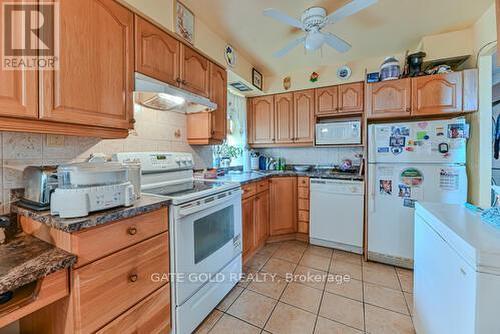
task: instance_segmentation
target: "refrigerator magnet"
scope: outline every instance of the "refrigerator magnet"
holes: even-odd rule
[[[379,180],[379,191],[380,195],[392,195],[392,180]]]
[[[401,147],[393,147],[392,146],[391,151],[394,155],[398,155],[402,153],[402,151],[403,151]]]
[[[389,140],[389,146],[392,147],[404,147],[405,145],[406,138],[401,136],[391,136]]]
[[[411,196],[411,187],[405,184],[399,184],[398,187],[399,191],[398,196],[402,198],[410,198]]]
[[[377,149],[377,153],[389,153],[390,151],[389,147],[378,147]]]
[[[404,207],[413,208],[415,207],[415,200],[407,198],[406,197],[403,201],[403,205]]]
[[[400,175],[400,179],[403,185],[412,186],[414,187],[419,186],[423,183],[423,175],[418,169],[414,168],[407,168],[402,171]]]
[[[443,154],[448,153],[449,149],[449,145],[446,143],[440,143],[438,146],[438,151]]]
[[[465,124],[461,123],[459,124],[449,124],[448,127],[448,138],[455,139],[462,138],[466,137],[464,136],[465,132]]]

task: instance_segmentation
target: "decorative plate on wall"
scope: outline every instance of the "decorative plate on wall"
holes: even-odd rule
[[[352,71],[349,66],[345,65],[343,66],[341,66],[337,71],[337,77],[340,79],[345,80],[349,78],[351,76],[352,72]]]
[[[228,45],[225,46],[224,53],[224,57],[228,66],[233,67],[236,65],[237,55],[236,57],[236,52],[232,46],[228,44]]]

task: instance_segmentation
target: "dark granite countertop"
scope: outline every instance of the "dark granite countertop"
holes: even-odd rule
[[[76,256],[29,235],[21,234],[5,244],[0,245],[0,294],[20,287],[30,283],[57,271],[68,268],[76,262]]]
[[[80,231],[84,229],[119,220],[133,217],[142,214],[157,210],[170,204],[170,200],[156,196],[142,194],[140,198],[136,201],[134,205],[130,207],[122,207],[90,213],[89,216],[77,218],[62,218],[58,216],[52,216],[49,211],[37,211],[14,204],[11,205],[11,212],[22,215],[60,230],[70,233]]]
[[[302,176],[313,178],[331,179],[363,181],[365,176],[356,174],[348,173],[331,172],[330,170],[313,169],[313,170],[305,172],[299,172],[291,170],[279,171],[263,171],[241,172],[230,172],[216,179],[220,181],[235,182],[242,184],[241,185],[271,177]]]

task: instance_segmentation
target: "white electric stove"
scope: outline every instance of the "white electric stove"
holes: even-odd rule
[[[192,155],[188,153],[154,152],[117,153],[113,158],[121,162],[130,161],[137,161],[141,163],[141,189],[144,194],[166,197],[172,201],[170,208],[169,217],[171,272],[176,275],[171,281],[173,333],[191,333],[237,283],[242,273],[241,206],[241,189],[238,183],[198,180],[193,178],[193,162]]]

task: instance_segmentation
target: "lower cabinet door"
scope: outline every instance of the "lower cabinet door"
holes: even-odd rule
[[[254,197],[250,197],[242,201],[242,217],[243,251],[243,261],[245,262],[250,254],[251,255],[255,242],[255,231],[254,208]]]
[[[170,284],[167,284],[161,288],[123,314],[99,331],[98,334],[112,334],[116,333],[125,334],[152,333],[150,334],[163,333],[169,333],[171,328],[170,301]]]
[[[165,284],[164,280],[151,280],[152,275],[158,273],[169,273],[169,253],[168,232],[166,232],[118,252],[73,271],[72,293],[74,294],[75,306],[75,331],[79,333],[92,333],[103,327]]]
[[[255,196],[254,204],[255,222],[255,230],[256,246],[259,247],[265,243],[267,238],[269,234],[269,191],[265,191]]]
[[[270,184],[270,206],[273,210],[270,210],[270,236],[276,236],[293,233],[297,232],[297,177],[276,177],[271,179]]]

